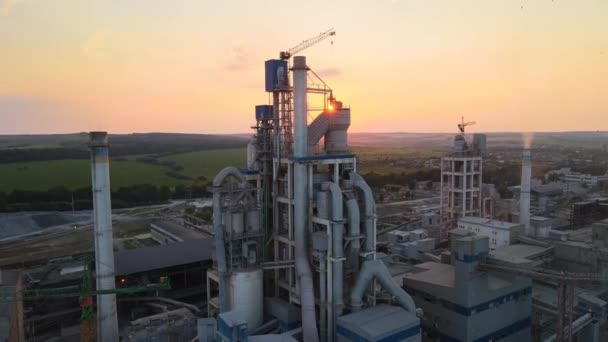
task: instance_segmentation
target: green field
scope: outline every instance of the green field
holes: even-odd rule
[[[90,160],[57,160],[54,161],[0,164],[0,191],[8,192],[16,189],[36,191],[45,190],[58,186],[65,186],[71,189],[90,186],[91,182]],[[168,169],[164,167],[128,161],[110,162],[111,184],[113,189],[136,184],[149,184],[173,186],[185,182],[165,175]]]
[[[90,160],[56,160],[52,161],[0,164],[0,191],[9,192],[13,190],[20,190],[43,191],[56,186],[65,186],[71,189],[90,186]],[[234,149],[223,149],[174,154],[158,158],[159,161],[172,161],[183,168],[179,173],[194,179],[203,176],[210,180],[223,168],[227,166],[235,166],[241,168],[246,167],[246,148],[236,148]],[[179,184],[188,184],[192,182],[188,180],[180,180],[165,174],[170,171],[170,167],[139,162],[134,162],[137,157],[153,157],[150,155],[123,156],[120,161],[112,161],[110,165],[112,189],[116,189],[120,187],[141,184],[167,185],[172,187]],[[390,165],[392,161],[403,159],[437,157],[442,156],[441,152],[415,150],[403,148],[380,148],[354,147],[353,152],[358,154],[361,161],[361,173],[373,171],[379,173],[403,172],[407,173],[415,171],[404,167]]]
[[[241,168],[246,167],[246,148],[238,148],[236,149],[228,149],[201,151],[177,154],[160,158],[161,161],[165,160],[169,161],[173,161],[184,168],[180,173],[193,178],[204,176],[210,180],[222,169],[227,166],[233,166]]]

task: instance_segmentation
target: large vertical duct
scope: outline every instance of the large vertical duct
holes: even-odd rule
[[[302,316],[302,326],[304,341],[309,342],[314,342],[318,341],[313,283],[311,268],[308,258],[306,245],[307,241],[308,198],[307,183],[307,166],[297,161],[297,158],[307,157],[307,72],[306,59],[302,56],[295,56],[293,60],[293,87],[294,109],[294,156],[296,160],[294,164],[294,229],[295,251],[295,264],[300,283],[300,297]]]
[[[332,201],[331,200],[332,240],[333,260],[332,271],[333,282],[332,287],[332,292],[334,307],[333,311],[336,318],[341,316],[344,304],[343,293],[343,267],[342,260],[344,257],[343,240],[344,224],[343,207],[342,192],[340,188],[336,183],[330,182],[324,182],[321,186],[321,190],[330,192]]]
[[[347,199],[346,204],[347,211],[348,215],[348,236],[351,240],[348,248],[347,257],[347,263],[348,267],[355,270],[359,270],[359,256],[361,243],[360,240],[360,213],[358,204],[356,198],[352,197]]]
[[[222,217],[222,204],[223,198],[221,188],[225,180],[231,176],[237,179],[242,184],[246,181],[237,168],[233,167],[226,167],[217,174],[212,183],[213,189],[213,218],[215,245],[216,258],[218,270],[219,288],[219,300],[220,312],[224,312],[229,310],[228,293],[228,287],[226,279],[227,268],[225,247],[224,242],[224,233],[225,228]]]
[[[522,167],[521,181],[520,194],[520,224],[523,224],[525,227],[525,232],[527,236],[531,236],[530,227],[530,205],[531,161],[531,153],[529,149],[523,150]]]
[[[115,285],[114,254],[113,250],[112,221],[110,187],[108,145],[107,132],[91,132],[89,145],[91,150],[92,172],[92,180],[95,252],[95,274],[97,290],[113,290]],[[118,341],[118,327],[115,294],[97,295],[97,341]]]
[[[364,252],[372,254],[375,250],[375,223],[374,225],[375,217],[375,203],[372,191],[370,187],[360,175],[353,171],[354,172],[350,172],[350,176],[353,182],[353,185],[361,191],[363,195],[364,211],[364,221],[363,219],[365,239]],[[369,256],[367,259],[371,259]]]

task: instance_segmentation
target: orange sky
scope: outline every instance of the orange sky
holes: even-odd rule
[[[334,89],[337,97],[353,109],[352,131],[452,132],[461,116],[478,122],[470,131],[529,131],[608,130],[608,1],[524,0],[468,0],[450,1],[428,0],[295,1],[113,0],[0,0],[0,134],[77,132],[102,129],[115,133],[159,131],[170,132],[222,133],[247,132],[253,121],[254,105],[268,103],[268,94],[263,91],[264,60],[278,57],[278,52],[333,26],[338,35],[306,51],[309,63]]]

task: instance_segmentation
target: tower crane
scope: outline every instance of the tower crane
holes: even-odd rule
[[[474,121],[465,122],[464,119],[464,117],[461,118],[461,123],[458,123],[458,127],[462,135],[464,135],[465,131],[465,127],[468,126],[476,124],[476,122]]]
[[[285,60],[290,60],[291,56],[304,50],[322,41],[331,36],[334,36],[337,32],[332,28],[312,38],[303,41],[299,44],[286,51],[280,52],[280,59]]]

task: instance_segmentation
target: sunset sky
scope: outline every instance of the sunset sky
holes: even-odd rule
[[[340,100],[352,107],[353,121],[351,132],[453,132],[461,116],[478,122],[471,131],[533,131],[608,130],[608,0],[443,0],[325,0],[317,1],[223,0],[0,0],[0,134],[29,133],[59,133],[98,130],[120,133],[162,131],[167,132],[220,133],[248,132],[254,117],[254,105],[268,103],[268,94],[264,92],[264,61],[314,35],[334,26],[338,35],[305,51],[310,66],[324,77]]]

